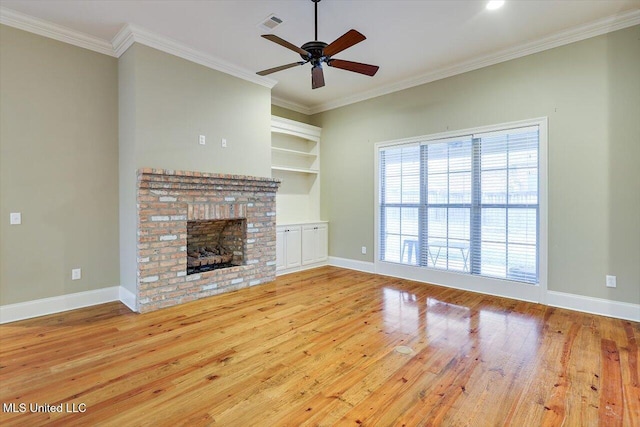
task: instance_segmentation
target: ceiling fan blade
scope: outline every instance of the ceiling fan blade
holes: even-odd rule
[[[312,89],[320,88],[321,87],[325,86],[325,84],[322,66],[320,65],[315,65],[312,69]]]
[[[269,74],[284,70],[290,68],[301,65],[305,64],[307,62],[301,61],[297,62],[296,62],[276,67],[260,71],[255,74],[257,74],[261,76],[265,76]]]
[[[366,37],[357,31],[352,29],[340,37],[323,49],[324,56],[332,56],[362,41],[366,39]]]
[[[379,68],[378,66],[355,62],[337,59],[333,59],[327,62],[329,66],[346,70],[370,76],[374,76]]]
[[[275,35],[271,34],[262,35],[263,39],[264,38],[280,45],[296,52],[302,55],[308,57],[312,55],[305,50]]]

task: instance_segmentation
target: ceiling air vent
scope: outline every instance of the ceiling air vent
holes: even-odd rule
[[[275,15],[276,14],[271,14],[257,26],[267,31],[271,31],[272,30],[279,25],[282,24],[283,20]]]

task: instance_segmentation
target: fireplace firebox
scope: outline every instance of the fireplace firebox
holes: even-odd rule
[[[207,220],[187,221],[187,275],[242,265],[244,258],[244,247],[246,239],[246,219],[234,219],[232,220]]]

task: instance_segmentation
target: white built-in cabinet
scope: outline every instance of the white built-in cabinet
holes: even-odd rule
[[[328,257],[328,222],[313,223],[278,225],[276,228],[276,270],[277,274],[283,274],[324,265],[326,264]]]
[[[281,184],[276,197],[276,218],[277,222],[276,259],[277,273],[282,274],[326,264],[328,257],[328,223],[320,220],[320,142],[321,128],[283,118],[272,116],[271,133],[272,137],[271,150],[272,159],[271,163],[272,177],[280,180]]]

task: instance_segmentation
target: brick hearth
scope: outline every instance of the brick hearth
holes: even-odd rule
[[[139,312],[146,312],[275,280],[276,222],[275,195],[280,183],[274,179],[145,168],[138,171],[138,189],[137,196],[138,218],[137,255],[137,307]],[[243,265],[190,275],[186,275],[187,263],[187,220],[246,219],[246,238],[244,248]]]

